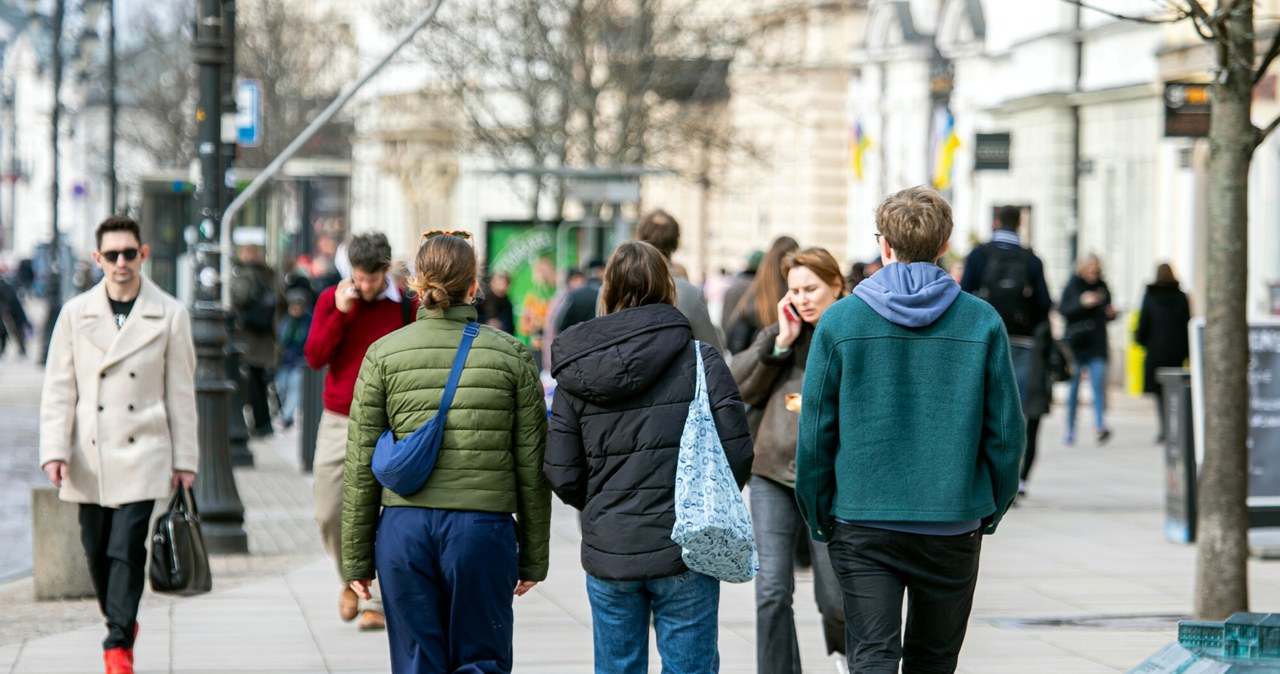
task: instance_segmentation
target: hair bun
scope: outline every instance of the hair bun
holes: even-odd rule
[[[450,299],[448,291],[440,284],[435,282],[429,282],[424,290],[424,294],[426,302],[429,306],[435,306],[441,308],[447,308],[450,304]]]

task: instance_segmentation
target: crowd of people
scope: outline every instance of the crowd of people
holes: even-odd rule
[[[314,517],[335,570],[339,617],[365,631],[386,630],[393,672],[510,672],[513,664],[514,601],[548,577],[552,494],[580,513],[581,554],[592,618],[596,672],[647,672],[651,624],[664,672],[718,672],[719,579],[693,569],[687,548],[673,540],[679,481],[688,479],[686,417],[703,393],[730,493],[745,491],[758,567],[755,577],[757,670],[772,673],[802,672],[793,604],[798,568],[811,572],[825,646],[838,672],[954,671],[971,609],[982,543],[1027,489],[1041,417],[1049,411],[1053,381],[1068,381],[1066,444],[1074,444],[1080,379],[1092,383],[1094,441],[1107,443],[1108,323],[1118,317],[1097,256],[1085,256],[1054,307],[1041,260],[1019,239],[1020,211],[1000,209],[992,238],[951,268],[941,266],[953,231],[950,205],[933,189],[911,188],[888,196],[876,212],[878,258],[844,273],[832,252],[783,236],[750,257],[747,271],[724,286],[716,322],[704,293],[672,259],[680,244],[679,222],[663,210],[644,214],[634,235],[543,302],[534,340],[514,336],[523,316],[510,297],[511,276],[499,271],[483,282],[470,231],[427,231],[410,265],[397,263],[384,234],[353,236],[341,249],[334,278],[312,279],[296,268],[279,276],[252,242],[240,247],[232,285],[237,339],[244,345],[246,421],[259,437],[296,423],[302,367],[326,370],[314,461]],[[115,216],[100,225],[94,259],[103,281],[68,303],[53,332],[42,400],[40,461],[62,498],[79,503],[81,533],[108,633],[103,645],[107,674],[131,674],[148,518],[153,502],[196,480],[194,358],[187,310],[140,274],[149,251],[133,221]],[[1134,338],[1148,350],[1148,371],[1183,362],[1189,306],[1169,266],[1162,264],[1144,299]],[[405,441],[433,458],[418,487],[402,492],[385,485],[376,456]],[[1,335],[17,326],[6,284],[0,282]],[[556,384],[549,406],[543,396],[546,377]],[[1051,328],[1055,307],[1063,327]]]

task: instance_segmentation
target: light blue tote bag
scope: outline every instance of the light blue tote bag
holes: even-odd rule
[[[751,580],[759,570],[759,561],[748,510],[728,464],[713,418],[699,341],[694,341],[697,380],[694,398],[691,402],[680,442],[675,487],[675,507],[676,521],[670,538],[682,547],[682,559],[690,569],[722,581],[739,583]]]

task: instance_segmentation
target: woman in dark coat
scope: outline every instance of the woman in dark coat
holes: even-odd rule
[[[1109,288],[1103,279],[1100,262],[1096,255],[1090,254],[1077,263],[1077,272],[1068,283],[1059,306],[1059,311],[1066,321],[1063,339],[1071,350],[1075,363],[1068,393],[1065,445],[1074,445],[1077,400],[1081,376],[1087,372],[1092,390],[1096,440],[1099,445],[1109,440],[1111,433],[1105,423],[1108,346],[1107,323],[1115,318],[1117,313],[1112,306]]]
[[[1155,369],[1165,367],[1181,367],[1189,355],[1189,340],[1187,327],[1191,316],[1188,298],[1180,288],[1169,264],[1160,264],[1157,269],[1155,282],[1148,286],[1142,302],[1141,313],[1135,336],[1138,343],[1146,349],[1144,365],[1144,392],[1154,394],[1160,422],[1157,442],[1164,442],[1166,423],[1162,389],[1155,377]]]
[[[544,470],[553,490],[564,502],[581,511],[582,559],[592,614],[596,673],[647,673],[649,626],[652,621],[664,672],[716,672],[720,663],[717,649],[719,581],[685,567],[681,548],[670,539],[675,519],[675,479],[681,437],[697,381],[695,345],[690,324],[675,306],[676,291],[665,258],[650,244],[632,241],[621,244],[608,261],[601,291],[602,316],[568,328],[552,344],[551,374],[557,379]],[[753,454],[742,403],[728,366],[711,345],[700,344],[715,427],[739,489],[749,477]]]

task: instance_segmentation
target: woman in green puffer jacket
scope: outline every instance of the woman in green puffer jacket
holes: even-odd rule
[[[478,319],[472,304],[478,289],[476,258],[467,232],[427,232],[416,259],[417,276],[412,283],[423,305],[415,322],[375,342],[367,352],[354,390],[344,475],[342,545],[344,577],[362,597],[376,574],[381,584],[393,673],[452,671],[510,672],[512,668],[513,596],[521,596],[547,575],[551,492],[541,472],[547,428],[544,394],[530,350],[508,334],[483,325],[470,348],[446,421],[438,461],[423,488],[404,497],[380,486],[370,466],[378,436],[388,427],[399,440],[425,424],[437,411],[465,325]]]

